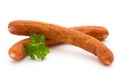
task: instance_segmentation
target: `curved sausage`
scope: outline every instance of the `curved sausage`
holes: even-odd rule
[[[71,29],[67,29],[67,28],[52,24],[45,23],[43,22],[32,21],[16,20],[18,21],[14,21],[10,23],[8,27],[10,32],[17,35],[29,35],[34,33],[38,34],[42,34],[42,35],[46,36],[47,39],[57,40],[58,41],[69,44],[74,45],[80,47],[85,50],[92,53],[97,56],[98,56],[98,58],[102,63],[106,65],[110,65],[113,62],[114,58],[114,57],[111,51],[102,43],[98,40],[92,37],[81,32],[76,31]]]
[[[82,26],[78,27],[73,27],[69,29],[71,29],[79,31],[89,35],[95,37],[96,39],[103,40],[107,37],[109,33],[108,33],[107,29],[103,28],[105,27],[95,26]],[[29,44],[30,42],[30,40],[29,39],[25,39],[23,40],[22,40],[14,44],[9,50],[9,55],[12,59],[16,60],[20,60],[24,58],[26,55],[24,52],[24,46],[25,44]],[[61,43],[61,42],[54,40],[50,39],[46,39],[46,43],[44,43],[48,46],[51,46],[56,45]]]

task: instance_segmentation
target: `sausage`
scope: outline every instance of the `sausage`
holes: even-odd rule
[[[93,37],[90,36],[81,32],[70,29],[68,29],[64,27],[53,24],[46,23],[42,22],[33,21],[17,20],[18,21],[14,21],[10,23],[8,27],[10,32],[13,34],[20,35],[30,35],[34,33],[37,34],[41,34],[45,36],[46,36],[47,39],[51,39],[59,41],[65,43],[80,47],[81,48],[96,55],[101,62],[102,63],[106,65],[108,65],[112,64],[112,63],[114,59],[113,53],[101,42]]]
[[[69,29],[71,29],[79,31],[87,34],[96,38],[100,40],[103,40],[107,37],[109,33],[108,33],[107,29],[103,28],[105,27],[95,26],[81,26],[77,27],[73,27]],[[12,59],[16,60],[20,60],[24,58],[26,55],[24,52],[24,45],[26,44],[30,44],[30,40],[29,39],[26,39],[22,40],[14,44],[9,50],[9,55]],[[47,46],[51,46],[62,43],[56,40],[48,39],[46,39],[46,41],[45,45]]]
[[[24,51],[24,46],[26,43],[30,43],[30,40],[29,39],[25,39],[23,40],[22,40],[16,43],[10,48],[8,54],[9,52],[9,55],[12,59],[17,60],[23,59],[26,55]]]
[[[77,27],[73,27],[69,29],[71,29],[79,31],[94,37],[97,39],[102,41],[103,40],[108,37],[109,33],[107,29],[101,26],[79,26]]]

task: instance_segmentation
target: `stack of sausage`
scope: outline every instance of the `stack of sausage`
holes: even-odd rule
[[[55,45],[60,43],[64,43],[76,46],[81,48],[89,52],[90,52],[96,56],[97,56],[101,63],[108,65],[112,64],[114,57],[110,49],[105,46],[101,41],[105,39],[109,34],[106,28],[99,26],[83,26],[68,28],[63,27],[58,25],[42,22],[33,21],[19,20],[15,20],[17,21],[10,22],[8,26],[8,29],[10,33],[17,35],[23,35],[28,36],[34,33],[37,34],[41,34],[45,36],[46,38],[46,42],[45,44],[46,46],[50,46]],[[9,51],[9,55],[12,59],[16,60],[20,60],[26,56],[25,52],[24,51],[24,45],[30,43],[30,39],[29,38],[20,41],[16,43],[11,47]]]

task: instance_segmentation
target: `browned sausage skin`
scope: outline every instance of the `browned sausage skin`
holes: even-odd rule
[[[10,57],[15,60],[20,60],[26,56],[26,55],[24,51],[24,45],[30,43],[30,40],[29,39],[26,39],[22,40],[14,44],[9,50],[9,52],[8,52]]]
[[[108,37],[108,33],[107,29],[103,28],[105,27],[95,26],[81,26],[79,27],[73,27],[69,29],[71,29],[79,31],[87,34],[96,38],[96,39],[103,40],[106,38],[106,34]],[[12,59],[16,60],[20,60],[24,58],[26,56],[24,52],[24,44],[29,44],[30,42],[30,40],[29,39],[26,39],[22,40],[14,44],[9,50],[9,55]],[[48,46],[52,46],[58,44],[62,43],[61,42],[54,40],[46,39],[46,45]]]
[[[59,41],[65,43],[66,43],[80,47],[94,54],[95,55],[97,55],[99,60],[104,64],[106,65],[110,65],[113,61],[114,59],[114,57],[111,51],[102,43],[98,40],[92,37],[81,32],[76,31],[71,29],[67,29],[67,28],[52,24],[50,24],[42,22],[31,21],[27,21],[17,20],[19,21],[14,21],[9,24],[9,31],[14,34],[19,35],[29,35],[33,33],[40,34],[42,34],[47,37],[46,38]]]
[[[95,26],[82,26],[78,27],[73,27],[69,29],[71,29],[79,31],[87,34],[96,38],[96,39],[103,40],[107,37],[109,33],[108,33],[107,29],[103,28],[105,27]],[[30,42],[30,40],[29,39],[26,39],[22,40],[16,43],[11,47],[9,51],[9,55],[12,59],[16,60],[20,60],[25,57],[24,48],[24,44],[29,44]],[[46,40],[46,45],[49,46],[51,46],[61,43],[61,42],[54,40],[49,40],[51,39],[47,40],[49,39]]]
[[[109,34],[108,30],[105,28],[101,26],[79,26],[81,27],[77,26],[79,27],[73,27],[69,29],[71,29],[79,31],[94,37],[97,39],[102,41],[103,39],[104,41],[105,37],[106,39]]]
[[[18,42],[13,45],[9,50],[9,52],[8,52],[10,57],[14,60],[19,60],[23,59],[26,55],[24,51],[24,45],[26,44],[30,44],[31,43],[29,38],[27,39],[25,39]],[[50,46],[55,45],[60,43],[61,42],[50,40],[46,40],[46,41],[45,45],[48,46]]]

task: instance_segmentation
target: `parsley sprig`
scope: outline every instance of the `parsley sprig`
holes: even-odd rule
[[[25,52],[29,57],[30,55],[31,59],[36,60],[34,59],[39,59],[43,61],[48,53],[50,52],[48,47],[45,46],[45,36],[37,34],[31,34],[30,37],[31,44],[26,44],[24,47]]]

